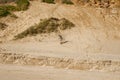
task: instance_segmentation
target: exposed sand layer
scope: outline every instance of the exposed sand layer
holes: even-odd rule
[[[50,66],[58,68],[62,68],[81,70],[97,70],[102,71],[100,70],[111,72],[111,71],[114,72],[120,72],[120,61],[104,60],[89,60],[91,59],[87,60],[79,59],[80,60],[75,59],[67,58],[51,57],[41,56],[28,55],[20,54],[4,53],[1,53],[0,56],[0,63],[5,64],[12,64],[27,65],[32,65],[36,66],[34,65],[45,66]]]

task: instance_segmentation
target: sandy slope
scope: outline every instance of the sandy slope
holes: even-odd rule
[[[17,80],[22,80],[20,79],[25,80],[63,80],[61,79],[68,80],[120,80],[120,73],[116,72],[117,73],[109,72],[110,73],[106,72],[88,71],[78,71],[74,70],[60,69],[55,69],[50,67],[46,67],[45,69],[45,67],[29,66],[22,66],[6,65],[0,65],[0,76],[1,80],[10,80],[8,79]]]
[[[89,64],[91,65],[91,63],[87,63],[86,60],[89,62],[89,61],[93,60],[97,62],[97,66],[102,65],[109,73],[103,72],[97,71],[99,72],[77,71],[59,69],[55,69],[38,67],[34,69],[30,67],[23,67],[20,70],[20,66],[13,68],[14,66],[2,65],[0,67],[0,77],[2,76],[3,80],[8,80],[8,78],[3,76],[9,73],[11,74],[7,75],[16,80],[22,79],[27,80],[27,79],[32,80],[38,79],[45,80],[60,80],[64,77],[65,80],[71,80],[75,79],[76,80],[80,79],[85,80],[91,79],[92,80],[120,80],[119,74],[120,70],[120,22],[120,18],[118,15],[114,14],[109,15],[102,9],[89,8],[71,5],[55,4],[50,4],[42,3],[39,1],[32,1],[30,7],[31,8],[26,11],[16,12],[15,13],[19,18],[15,20],[7,19],[9,18],[4,18],[0,19],[1,22],[5,22],[8,26],[7,30],[1,31],[0,32],[0,42],[4,42],[0,44],[0,55],[5,54],[0,60],[1,63],[9,63],[13,64],[18,61],[18,65],[21,59],[20,55],[20,54],[34,56],[45,56],[42,61],[48,62],[48,66],[49,65],[55,64],[53,65],[55,66],[66,65],[65,59],[68,58],[75,60],[75,62],[70,64],[77,66],[81,66],[81,64],[77,63],[77,60],[85,60],[85,65],[84,67]],[[14,37],[16,35],[22,32],[31,26],[37,23],[39,23],[40,19],[48,18],[50,17],[65,18],[73,22],[76,26],[76,27],[69,30],[63,31],[61,31],[61,34],[65,40],[69,41],[61,46],[60,41],[58,36],[59,35],[54,33],[47,35],[48,34],[43,35],[39,35],[25,38],[17,41],[11,41]],[[34,66],[34,62],[35,63],[39,63],[34,61],[40,61],[39,57],[38,59],[34,58],[24,58],[29,61],[27,62],[33,63]],[[58,64],[55,60],[56,63],[54,64],[54,58],[58,58]],[[119,73],[113,72],[110,73],[110,71],[114,71],[114,69]],[[46,58],[46,57],[50,57],[51,62],[50,60]],[[18,54],[19,56],[14,55],[14,53]],[[102,10],[103,14],[100,14]],[[18,72],[14,71],[18,69]],[[29,59],[30,59],[32,60],[30,62]],[[35,70],[38,69],[38,72]],[[19,77],[14,77],[14,76],[18,76]],[[117,61],[117,63],[115,62],[113,61]],[[96,63],[95,66],[93,67],[96,67]],[[11,55],[8,54],[11,53]],[[6,68],[9,67],[8,69]]]
[[[113,14],[114,15],[108,15],[107,12],[105,16],[105,20],[104,22],[103,15],[104,14],[99,14],[101,10],[93,8],[87,8],[71,5],[53,4],[49,4],[42,3],[38,1],[32,1],[31,4],[30,9],[24,12],[16,12],[16,14],[19,18],[17,20],[11,21],[7,21],[7,19],[0,20],[3,22],[5,21],[8,26],[9,27],[5,30],[0,32],[0,40],[4,42],[8,41],[14,38],[14,36],[21,32],[25,30],[29,27],[40,21],[40,19],[52,17],[63,18],[69,19],[71,21],[77,26],[71,30],[64,31],[64,33],[62,30],[61,34],[65,40],[69,41],[70,42],[64,45],[71,48],[68,50],[72,49],[79,52],[80,53],[98,53],[115,54],[119,54],[120,50],[119,48],[120,46],[120,22],[119,24],[120,19],[117,15]],[[23,42],[28,41],[26,42],[33,41],[40,41],[42,40],[44,43],[44,41],[49,42],[43,45],[56,44],[54,47],[58,47],[56,43],[59,43],[58,35],[56,34],[52,34],[51,36],[47,37],[42,37],[39,35],[35,37],[26,38],[21,41]],[[48,47],[52,49],[53,47]],[[66,49],[62,50],[63,51]],[[54,43],[51,43],[52,42]]]

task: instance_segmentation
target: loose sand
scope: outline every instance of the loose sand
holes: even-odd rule
[[[49,67],[45,67],[31,66],[23,66],[7,65],[0,65],[0,79],[3,80],[22,80],[20,79],[25,80],[63,80],[61,79],[68,80],[120,80],[120,73],[116,72],[117,73],[110,72],[90,71],[85,71],[75,70],[61,69],[57,69]]]

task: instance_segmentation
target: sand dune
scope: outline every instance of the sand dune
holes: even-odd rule
[[[97,8],[87,7],[83,7],[76,5],[54,4],[41,3],[40,1],[31,1],[31,3],[30,8],[26,11],[14,12],[18,17],[18,19],[11,19],[10,17],[2,18],[1,17],[0,21],[5,23],[9,26],[5,29],[6,30],[0,31],[0,63],[1,63],[0,70],[0,77],[2,76],[3,80],[7,80],[9,79],[3,76],[9,73],[11,74],[7,75],[12,78],[14,80],[20,80],[18,79],[28,80],[26,79],[33,80],[61,80],[64,76],[64,80],[79,80],[77,79],[86,80],[91,79],[91,80],[95,79],[96,80],[120,80],[120,40],[120,9],[110,9],[107,13],[107,9]],[[65,18],[69,20],[75,24],[74,28],[63,31],[60,31],[62,37],[68,42],[64,44],[60,44],[60,40],[58,34],[54,33],[48,34],[39,34],[35,36],[29,36],[19,40],[14,41],[14,36],[24,31],[30,27],[40,22],[41,19],[50,18],[52,17],[59,18]],[[16,65],[22,65],[22,69],[21,70],[19,66],[13,66],[13,64]],[[35,69],[34,69],[27,65],[29,65],[34,66]],[[50,66],[55,67],[57,67],[51,69]],[[113,13],[113,10],[116,10],[115,13]],[[19,79],[16,77],[14,76],[19,76]],[[6,64],[12,64],[11,66]],[[16,73],[16,69],[19,70]],[[37,69],[39,70],[38,72],[35,70]],[[38,66],[36,68],[34,65]],[[83,70],[81,71],[79,73],[79,70]],[[40,66],[44,66],[45,67],[40,67]],[[73,70],[76,69],[76,71]],[[63,69],[58,69],[61,68]]]

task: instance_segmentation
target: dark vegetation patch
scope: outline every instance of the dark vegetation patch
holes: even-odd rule
[[[17,0],[0,0],[0,4],[10,3],[11,2],[15,2]]]
[[[29,6],[29,4],[30,4],[28,0],[15,0],[15,4],[16,2],[17,6],[8,5],[4,4],[6,5],[1,5],[0,8],[0,17],[4,17],[8,15],[14,11],[16,11],[27,10]]]
[[[54,32],[58,32],[59,30],[63,30],[70,29],[75,26],[73,23],[68,20],[64,18],[60,19],[56,18],[50,18],[48,19],[43,19],[40,23],[36,24],[33,26],[32,26],[26,30],[19,34],[15,36],[15,39],[19,39],[23,38],[27,36],[33,36],[37,34],[41,34]]]
[[[16,1],[17,7],[17,9],[20,10],[27,10],[30,4],[28,0],[18,0]]]
[[[65,4],[72,4],[74,3],[70,0],[62,0],[62,3]]]
[[[1,23],[0,21],[0,30],[3,30],[7,28],[7,25],[5,23]]]
[[[50,3],[54,4],[55,3],[54,0],[42,0],[42,2],[49,3]]]

